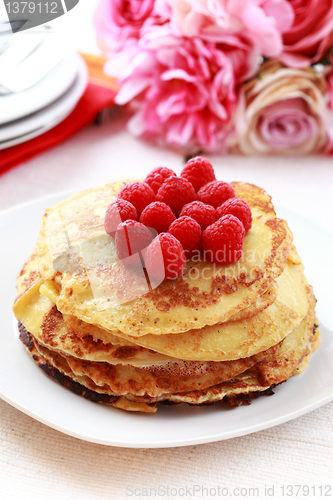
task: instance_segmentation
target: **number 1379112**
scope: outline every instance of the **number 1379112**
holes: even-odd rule
[[[8,14],[25,14],[29,13],[31,14],[36,13],[43,14],[41,13],[52,14],[58,14],[57,10],[58,4],[57,2],[38,2],[17,1],[12,2],[5,3]]]

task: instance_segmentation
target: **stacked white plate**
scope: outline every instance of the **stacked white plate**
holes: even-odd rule
[[[67,47],[60,35],[50,32],[44,34],[34,33],[30,31],[14,34],[2,44],[0,39],[0,150],[19,144],[38,136],[54,127],[65,119],[73,110],[84,92],[88,80],[86,67],[84,61],[72,50]],[[25,56],[26,48],[34,36],[41,39],[36,48]],[[9,48],[13,45],[13,41],[16,41],[15,51],[9,52]],[[11,55],[7,57],[6,52]]]

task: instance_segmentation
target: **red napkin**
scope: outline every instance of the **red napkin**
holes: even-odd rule
[[[102,86],[91,83],[89,83],[84,93],[73,112],[62,122],[52,129],[37,137],[26,142],[0,151],[0,175],[13,167],[64,141],[82,129],[95,121],[98,113],[102,110],[111,106],[114,104],[115,90]]]

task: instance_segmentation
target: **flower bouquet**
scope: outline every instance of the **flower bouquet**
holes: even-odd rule
[[[214,153],[236,152],[246,154],[306,154],[333,151],[333,14],[333,0],[101,0],[95,14],[95,24],[99,43],[108,58],[105,68],[106,73],[117,78],[120,86],[115,101],[120,105],[130,104],[133,114],[128,124],[129,130],[134,134],[160,145],[170,146],[192,155],[199,152]]]

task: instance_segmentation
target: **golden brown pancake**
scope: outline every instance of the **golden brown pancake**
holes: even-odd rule
[[[128,276],[123,268],[113,266],[114,251],[111,240],[103,231],[103,220],[106,209],[122,185],[118,183],[80,193],[46,212],[35,252],[38,272],[44,281],[55,277],[54,261],[69,254],[67,273],[62,273],[61,293],[56,306],[64,314],[73,315],[88,323],[94,323],[108,330],[118,330],[128,335],[139,336],[150,333],[162,335],[182,332],[225,321],[231,316],[248,307],[264,294],[284,269],[292,243],[292,236],[286,222],[277,218],[269,196],[261,189],[249,184],[233,183],[236,195],[248,201],[253,215],[253,227],[245,237],[242,261],[228,266],[217,265],[213,266],[203,262],[189,261],[185,274],[176,281],[165,281],[152,291],[127,303],[113,303],[112,307],[101,297],[94,295],[91,285],[92,280],[95,288],[104,289],[123,299],[133,287],[133,276]],[[89,265],[82,255],[93,254],[102,244],[109,252],[101,252],[102,262],[87,274],[84,267]],[[136,289],[146,291],[147,284],[144,276],[137,276]],[[79,244],[78,254],[72,251]]]
[[[276,300],[268,307],[256,315],[244,320],[228,322],[211,326],[207,326],[199,330],[192,330],[183,333],[164,335],[147,335],[136,338],[128,336],[126,338],[142,346],[175,358],[188,359],[203,361],[210,360],[219,361],[236,359],[251,356],[265,350],[281,341],[304,317],[308,310],[308,303],[310,296],[310,289],[303,272],[303,265],[288,263],[282,275],[277,279],[278,285],[278,292]]]
[[[90,338],[77,338],[71,331],[67,331],[61,313],[52,308],[42,325],[41,335],[33,338],[34,343],[40,354],[49,360],[56,359],[63,357],[75,375],[80,377],[87,376],[98,385],[107,384],[115,394],[125,395],[129,392],[141,396],[146,394],[150,397],[155,397],[164,393],[166,388],[171,392],[195,390],[215,385],[231,378],[252,366],[264,358],[268,352],[273,352],[278,346],[273,346],[269,351],[261,352],[254,356],[232,361],[216,362],[212,361],[208,362],[187,361],[165,357],[146,349],[136,346],[124,346],[96,343]],[[60,337],[65,336],[68,342],[62,343]],[[71,341],[71,350],[67,347]],[[65,343],[66,351],[62,348]]]
[[[131,348],[135,344],[154,351],[154,355],[142,350],[140,356],[138,348],[135,353],[139,363],[156,363],[156,352],[161,354],[160,361],[165,361],[165,357],[196,361],[225,361],[252,356],[271,347],[281,341],[303,318],[307,314],[310,290],[304,276],[302,264],[295,264],[288,262],[283,273],[276,281],[278,288],[277,298],[270,306],[256,314],[242,320],[228,322],[198,329],[183,333],[164,335],[149,335],[138,337],[129,337],[118,331],[108,332],[94,325],[87,324],[81,320],[78,328],[78,319],[73,316],[64,315],[66,327],[62,324],[57,334],[55,330],[55,318],[46,319],[51,310],[55,311],[53,301],[37,292],[38,284],[30,289],[14,306],[15,315],[40,342],[47,344],[46,338],[52,338],[53,349],[58,342],[57,348],[71,354],[77,350],[82,352],[82,358],[96,360],[96,354],[87,356],[83,347],[77,344],[70,347],[71,339],[65,332],[79,332],[83,327],[93,337],[94,341],[101,341],[105,344],[119,345],[125,339]],[[105,348],[101,346],[99,360],[112,361],[113,353],[117,349],[111,349],[107,355]]]
[[[93,361],[104,361],[110,363],[129,363],[149,366],[151,364],[173,361],[174,358],[156,352],[138,345],[131,341],[112,334],[93,325],[87,324],[73,316],[63,316],[54,305],[51,309],[46,312],[39,329],[34,330],[34,334],[39,343],[51,348],[62,353]],[[273,288],[263,299],[258,307],[259,311],[266,309],[273,301],[271,295],[276,298],[276,289]],[[246,313],[246,309],[241,312],[240,316],[245,320],[254,316],[253,311],[251,306],[251,310]],[[232,317],[230,321],[237,321],[237,318]]]
[[[71,391],[93,402],[112,406],[129,411],[138,411],[146,413],[153,413],[157,410],[156,405],[130,401],[124,397],[110,394],[105,391],[104,392],[90,380],[86,377],[75,377],[71,371],[65,359],[60,356],[53,354],[52,359],[52,364],[36,349],[33,338],[20,323],[20,338],[32,358],[43,371],[49,376]]]
[[[184,275],[176,280],[148,285],[145,272],[126,267],[117,258],[113,239],[105,233],[103,225],[106,208],[126,182],[111,184],[79,193],[46,211],[36,247],[18,277],[14,312],[20,323],[21,339],[36,362],[47,374],[71,390],[89,399],[131,411],[156,412],[157,403],[209,404],[224,400],[234,407],[261,394],[269,393],[273,387],[304,368],[311,352],[319,344],[319,333],[313,335],[315,299],[304,275],[301,259],[292,243],[292,235],[286,222],[277,218],[269,195],[252,184],[233,183],[236,196],[250,203],[254,225],[245,237],[242,260],[226,266],[189,259]]]
[[[145,396],[141,397],[130,393],[120,399],[118,407],[135,411],[151,412],[156,410],[156,406],[150,406],[158,401],[199,405],[225,400],[233,407],[244,402],[250,403],[251,395],[255,397],[260,393],[264,393],[272,387],[287,380],[293,373],[296,366],[301,366],[305,357],[319,345],[319,331],[311,321],[314,316],[314,300],[310,312],[303,321],[301,328],[297,328],[289,337],[283,340],[276,351],[267,354],[267,364],[275,363],[275,384],[270,384],[265,380],[261,379],[264,370],[262,365],[265,361],[260,362],[232,378],[220,384],[194,391],[171,394],[165,393],[156,398]],[[68,363],[68,359],[56,354],[41,346],[28,334],[22,324],[21,331],[21,337],[33,358],[44,371],[74,392],[94,401],[114,405],[116,394],[109,385],[102,380],[98,380],[98,385],[88,376],[84,373],[74,373]],[[126,401],[131,401],[135,404],[143,405],[131,408],[124,408]],[[298,346],[297,339],[302,336],[302,345]],[[297,353],[293,350],[297,344]]]

